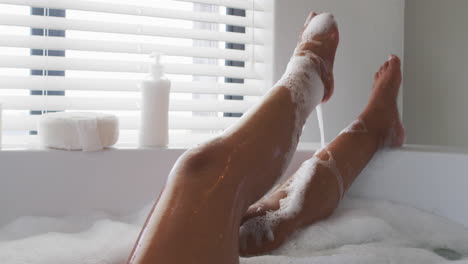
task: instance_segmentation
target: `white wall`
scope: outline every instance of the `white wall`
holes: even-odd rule
[[[459,146],[468,146],[468,106],[466,102],[468,98],[468,54],[465,50],[468,46],[468,17],[466,13],[468,9],[468,0],[452,0],[448,1],[432,0],[406,0],[405,23],[405,77],[404,83],[406,88],[404,92],[404,120],[407,130],[407,138],[409,143],[414,144]]]
[[[341,39],[337,54],[335,68],[335,93],[331,100],[324,106],[326,140],[330,141],[351,121],[355,119],[365,105],[371,90],[374,73],[387,58],[388,54],[393,53],[403,57],[404,17],[404,0],[276,0],[276,14],[274,43],[275,63],[273,79],[276,80],[280,78],[284,70],[297,41],[299,33],[302,29],[305,19],[310,11],[326,11],[334,13],[339,25]],[[302,137],[302,141],[319,141],[319,136],[315,114],[311,115]]]

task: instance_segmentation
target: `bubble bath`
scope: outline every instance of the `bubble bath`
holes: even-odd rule
[[[270,255],[239,259],[241,264],[268,264],[343,263],[383,263],[416,264],[447,263],[468,264],[468,229],[448,220],[414,208],[389,202],[352,198],[345,198],[339,209],[328,219],[296,232],[283,246]],[[117,217],[101,212],[78,216],[69,216],[61,218],[41,217],[22,217],[0,228],[0,263],[17,264],[125,264],[151,206],[148,206],[133,215]],[[455,263],[448,259],[456,259]]]

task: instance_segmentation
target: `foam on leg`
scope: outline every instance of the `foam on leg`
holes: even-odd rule
[[[330,30],[336,23],[332,14],[328,13],[324,13],[316,15],[310,22],[309,22],[302,35],[302,41],[312,41],[314,36],[321,34],[325,34],[325,33],[330,31]]]
[[[336,178],[338,182],[339,193],[340,201],[344,194],[344,183],[335,161],[330,151],[325,149],[328,156],[328,160],[321,160],[318,156],[314,156],[310,159],[305,161],[287,184],[285,188],[286,197],[280,200],[280,208],[275,211],[267,211],[265,215],[252,218],[245,222],[240,228],[240,232],[245,234],[241,236],[241,237],[247,239],[248,235],[244,235],[246,234],[253,235],[257,245],[261,247],[264,237],[270,241],[274,241],[274,228],[281,222],[287,219],[291,219],[297,216],[302,210],[305,198],[306,191],[313,177],[315,178],[317,166],[321,165],[329,169]],[[241,240],[241,247],[245,249],[246,245],[245,240]]]
[[[341,201],[342,197],[343,198],[345,190],[344,189],[344,182],[343,178],[333,157],[331,151],[327,150],[329,149],[323,149],[325,150],[328,156],[328,160],[323,160],[319,159],[319,164],[329,169],[336,178],[338,183],[338,186],[340,194],[339,196]]]
[[[298,55],[293,55],[288,64],[285,72],[280,80],[276,83],[275,87],[284,87],[289,90],[293,102],[296,106],[295,115],[295,122],[293,134],[291,140],[293,147],[284,155],[287,157],[292,157],[293,152],[298,143],[299,138],[307,118],[316,106],[320,103],[324,96],[324,85],[320,77],[320,72],[322,61],[319,57],[309,51],[305,51]]]
[[[312,177],[315,175],[316,167],[318,163],[318,158],[313,157],[302,164],[298,171],[294,175],[286,188],[287,196],[283,199],[280,200],[280,208],[275,211],[267,211],[265,215],[252,218],[245,222],[240,228],[240,232],[246,234],[240,236],[246,239],[249,235],[253,235],[256,242],[257,246],[261,246],[264,238],[266,238],[271,241],[274,240],[274,235],[273,230],[282,220],[291,218],[297,215],[300,211],[303,205],[306,188]],[[245,247],[245,241],[241,241],[241,246]]]
[[[322,59],[309,51],[304,51],[302,56],[300,55],[296,55],[292,56],[288,64],[285,72],[281,79],[277,82],[276,86],[283,86],[290,90],[293,102],[298,106],[297,115],[298,113],[298,121],[303,124],[310,113],[320,102],[324,95],[324,86],[320,76],[320,65]]]
[[[367,133],[368,131],[367,127],[363,120],[359,119],[354,121],[339,133],[341,134],[339,135],[346,133]]]
[[[337,34],[332,32],[333,27],[337,27],[333,15],[327,13],[319,14],[311,13],[305,24],[305,28],[301,37],[301,41],[296,48],[288,64],[285,72],[281,79],[275,85],[285,87],[290,91],[293,103],[297,105],[295,123],[295,133],[292,140],[296,146],[298,137],[307,118],[314,108],[324,99],[326,82],[332,81],[331,67],[326,63],[322,57],[318,56],[315,52],[319,52],[314,48],[324,45],[321,40],[335,36],[328,36],[328,34]]]

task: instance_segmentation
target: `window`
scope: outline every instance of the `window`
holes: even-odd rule
[[[126,1],[118,0],[78,0],[72,1],[50,0],[0,0],[0,102],[3,106],[3,142],[8,145],[35,145],[38,139],[34,132],[40,114],[51,111],[94,111],[114,113],[119,117],[121,129],[119,144],[136,145],[139,125],[139,83],[148,72],[149,54],[154,51],[164,53],[165,73],[172,82],[170,108],[170,143],[175,144],[189,142],[196,143],[214,136],[233,123],[256,102],[266,89],[266,82],[263,74],[266,61],[264,7],[259,0],[193,0],[189,1],[147,0]]]

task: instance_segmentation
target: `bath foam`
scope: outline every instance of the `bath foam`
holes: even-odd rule
[[[290,92],[293,104],[296,104],[294,127],[291,139],[291,145],[289,149],[284,151],[284,158],[281,174],[287,169],[287,166],[292,158],[298,144],[298,141],[307,118],[314,108],[324,99],[325,87],[320,75],[326,71],[324,60],[310,51],[300,51],[295,49],[283,75],[273,87],[286,87]],[[308,33],[307,37],[302,36],[304,42],[311,42],[314,34],[322,33],[336,23],[331,14],[321,14],[317,20],[315,16],[307,27]],[[256,105],[244,114],[240,120],[226,129],[223,134],[232,133],[237,128],[247,119],[255,113],[259,105]],[[268,97],[273,89],[264,95],[264,98]],[[271,153],[274,157],[277,152]]]
[[[435,249],[442,248],[449,249],[461,255],[463,260],[458,263],[468,263],[468,229],[447,219],[419,210],[389,202],[347,198],[334,215],[325,221],[319,222],[296,233],[279,249],[275,251],[273,255],[284,255],[300,257],[321,256],[329,256],[333,255],[354,257],[359,256],[372,256],[374,263],[382,263],[382,259],[387,259],[387,263],[452,263],[435,253]],[[358,261],[342,263],[361,263]],[[306,253],[309,251],[315,254]]]
[[[254,236],[257,245],[261,246],[265,238],[271,241],[274,240],[273,228],[282,220],[291,218],[297,215],[301,211],[307,184],[310,182],[311,178],[315,173],[316,167],[318,163],[318,158],[314,157],[306,161],[305,161],[294,175],[286,188],[287,196],[283,199],[280,200],[280,208],[275,211],[267,211],[264,216],[260,216],[250,219],[243,223],[240,229],[241,237],[246,239],[250,236]],[[246,247],[245,241],[241,241],[241,247]]]
[[[295,130],[296,132],[292,139],[293,146],[297,145],[297,141],[307,118],[312,111],[323,99],[325,92],[324,84],[321,78],[321,74],[327,74],[324,60],[312,52],[307,50],[303,51],[296,48],[288,64],[285,72],[275,86],[283,86],[289,89],[291,93],[293,102],[296,106]],[[313,17],[304,30],[302,37],[302,43],[313,42],[313,38],[318,34],[323,34],[329,31],[336,23],[332,15],[328,13],[324,13]]]
[[[354,121],[350,124],[344,129],[340,132],[340,135],[346,133],[367,133],[368,131],[367,127],[363,120],[359,119]]]
[[[312,263],[331,264],[364,264],[387,263],[410,264],[468,264],[468,229],[448,220],[417,209],[389,202],[351,198],[345,198],[340,206],[331,217],[294,233],[281,247],[268,256],[261,256],[249,258],[240,258],[240,264],[308,264]],[[40,217],[21,218],[0,229],[0,237],[7,238],[0,241],[0,263],[21,264],[125,264],[151,206],[149,205],[135,214],[117,217],[101,212],[80,216],[70,216],[62,218]],[[462,258],[457,261],[451,261],[435,253],[439,249],[449,250]]]
[[[328,160],[323,160],[319,159],[319,164],[329,169],[335,176],[338,182],[338,184],[340,195],[339,194],[340,200],[343,198],[345,192],[344,187],[344,181],[342,176],[337,166],[332,154],[328,149],[324,149],[326,152],[328,156]],[[323,150],[318,150],[317,153],[321,152]]]
[[[293,55],[288,64],[285,72],[281,79],[277,82],[275,86],[281,86],[285,87],[290,91],[292,102],[296,105],[294,131],[291,141],[292,142],[290,150],[286,153],[287,161],[291,159],[298,143],[299,138],[307,118],[314,108],[320,103],[324,96],[324,85],[319,75],[320,59],[316,55],[309,51],[306,51],[304,56]]]
[[[7,225],[0,228],[0,263],[19,264],[125,264],[151,207],[150,204],[134,214],[119,216],[113,216],[104,212],[89,212],[85,214],[66,216],[62,218],[44,217],[22,217]]]
[[[291,93],[293,102],[297,105],[297,110],[298,120],[303,125],[306,119],[312,111],[321,101],[324,95],[324,86],[321,78],[320,77],[320,64],[323,63],[322,59],[310,51],[303,51],[304,56],[294,55],[291,58],[287,66],[286,70],[281,79],[277,82],[275,86],[283,86],[289,89]]]
[[[279,209],[275,211],[268,211],[265,215],[256,217],[244,222],[240,229],[243,238],[247,240],[249,236],[254,236],[257,245],[261,247],[264,237],[273,242],[274,238],[273,228],[282,221],[293,218],[299,214],[302,209],[305,197],[305,194],[307,187],[311,180],[315,175],[317,166],[321,165],[329,169],[336,176],[339,186],[339,196],[341,201],[344,194],[344,186],[343,179],[336,165],[336,163],[330,151],[326,150],[328,156],[328,160],[322,160],[315,156],[304,162],[288,183],[285,189],[287,196],[279,201],[280,205]],[[245,247],[246,245],[245,241],[241,241],[241,247]]]
[[[294,55],[292,56],[282,77],[277,82],[274,87],[286,87],[290,93],[292,102],[295,106],[294,126],[291,139],[291,145],[289,149],[284,152],[285,159],[282,173],[287,169],[287,166],[292,158],[297,146],[302,130],[307,118],[313,110],[322,100],[324,96],[324,85],[320,75],[320,71],[324,64],[323,60],[313,53],[309,51],[304,51],[304,56]],[[257,112],[257,108],[261,105],[257,104],[244,114],[240,120],[226,129],[223,134],[228,134],[232,133],[250,117]],[[264,95],[264,98],[269,97],[274,90],[272,89]]]
[[[306,42],[307,41],[312,41],[314,36],[318,35],[323,34],[330,31],[331,28],[336,25],[336,22],[333,15],[329,13],[321,13],[323,14],[319,14],[312,18],[308,25],[304,30],[303,34],[302,35],[302,41]]]

